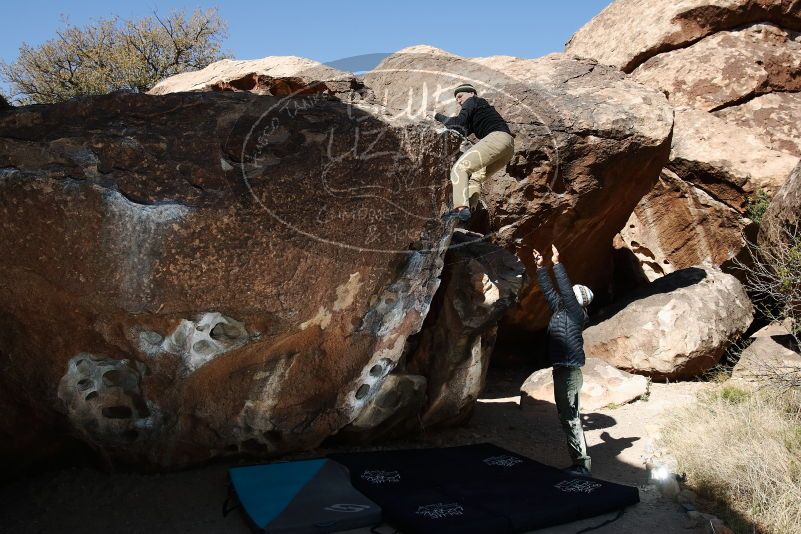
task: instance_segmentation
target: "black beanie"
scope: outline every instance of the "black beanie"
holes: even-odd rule
[[[471,84],[467,83],[463,83],[458,86],[454,91],[454,98],[458,93],[465,92],[469,92],[475,94],[477,94],[477,92],[473,86]]]

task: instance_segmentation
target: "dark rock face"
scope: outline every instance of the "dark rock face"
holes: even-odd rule
[[[457,152],[453,140],[435,134],[430,125],[390,116],[378,105],[354,104],[317,94],[282,99],[245,93],[183,93],[160,96],[124,94],[78,99],[60,105],[24,107],[0,118],[0,244],[8,253],[0,258],[0,311],[5,325],[0,340],[0,387],[5,417],[0,423],[2,454],[21,459],[41,452],[52,428],[61,426],[117,460],[176,467],[226,453],[253,452],[270,456],[314,446],[359,418],[393,373],[411,337],[419,332],[436,291],[453,224],[442,223],[448,166]],[[421,409],[410,400],[393,409],[402,415]]]
[[[497,334],[497,324],[502,315],[517,302],[518,294],[529,284],[523,263],[511,252],[483,240],[480,234],[459,232],[454,234],[445,264],[442,287],[437,297],[441,302],[427,318],[416,349],[409,357],[407,367],[417,373],[428,377],[428,402],[422,417],[422,425],[427,428],[441,423],[454,424],[464,421],[470,415],[476,399],[484,387],[486,375]]]
[[[1,95],[0,96],[0,109],[8,108],[11,107],[7,100]]]
[[[511,328],[535,331],[546,323],[545,305],[524,282],[530,248],[558,242],[576,280],[602,290],[608,280],[611,238],[653,182],[668,156],[673,116],[663,94],[630,82],[612,68],[557,55],[535,61],[506,58],[464,59],[429,49],[422,56],[397,54],[385,62],[394,71],[370,73],[367,87],[351,77],[322,77],[278,64],[259,70],[248,64],[194,81],[173,80],[159,96],[118,93],[50,106],[28,106],[0,116],[0,244],[11,253],[0,258],[0,311],[6,324],[0,335],[0,385],[2,454],[28,459],[59,443],[49,432],[57,427],[116,461],[173,468],[229,453],[271,456],[314,447],[335,434],[362,441],[466,419],[483,385],[499,317],[524,294],[508,321]],[[485,80],[488,95],[516,130],[517,152],[505,173],[486,184],[485,205],[477,224],[488,240],[460,232],[449,250],[454,222],[443,223],[449,171],[460,141],[407,107],[409,81],[438,84],[448,104],[451,87],[467,79]],[[432,60],[440,74],[408,78],[411,69],[428,69]],[[522,261],[506,250],[522,244]]]
[[[469,417],[477,397],[483,389],[497,332],[497,324],[503,313],[516,303],[518,295],[527,282],[524,265],[515,255],[484,240],[480,234],[456,230],[445,258],[441,285],[420,333],[410,343],[407,355],[373,398],[357,420],[337,435],[351,441],[359,441],[397,435],[444,424],[449,425],[460,423]],[[406,417],[389,417],[400,405],[416,408],[406,411]]]
[[[515,134],[515,155],[504,171],[486,181],[483,192],[487,210],[484,226],[471,228],[491,236],[494,243],[508,249],[521,245],[520,259],[532,270],[531,247],[543,249],[557,242],[575,281],[590,286],[602,300],[611,276],[611,242],[643,195],[652,187],[668,157],[673,114],[663,94],[628,81],[617,69],[557,54],[534,60],[507,57],[463,58],[431,47],[421,46],[404,49],[386,59],[364,78],[378,100],[401,114],[421,117],[435,109],[453,116],[457,111],[451,90],[464,81],[471,81],[509,123]],[[508,331],[529,333],[546,327],[549,311],[535,284],[524,291],[520,305],[509,312],[504,320]]]

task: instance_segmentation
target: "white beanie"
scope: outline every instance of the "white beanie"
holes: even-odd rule
[[[592,291],[587,287],[583,285],[577,284],[572,286],[572,288],[578,302],[582,307],[587,307],[592,301],[594,296]]]

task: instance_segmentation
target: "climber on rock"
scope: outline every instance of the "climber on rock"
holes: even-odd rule
[[[471,208],[475,210],[478,202],[482,185],[487,178],[504,168],[514,155],[514,137],[505,121],[492,105],[478,95],[473,85],[465,83],[453,90],[456,101],[461,107],[460,113],[454,117],[449,117],[439,113],[434,113],[434,118],[449,128],[466,137],[473,133],[479,140],[476,144],[464,151],[452,168],[450,178],[453,185],[453,208],[445,217],[455,217],[466,222],[471,216]]]
[[[586,443],[580,417],[580,396],[583,380],[581,368],[585,362],[582,331],[588,319],[586,308],[593,299],[593,292],[584,285],[572,285],[564,265],[559,262],[559,253],[555,245],[552,245],[552,260],[558,291],[553,288],[548,270],[544,265],[543,256],[534,248],[533,254],[537,267],[537,276],[541,290],[553,312],[548,325],[548,352],[553,368],[554,396],[561,425],[566,435],[568,446],[573,465],[565,470],[574,475],[590,475],[591,459],[587,452]]]

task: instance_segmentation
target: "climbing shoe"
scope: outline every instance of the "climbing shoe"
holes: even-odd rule
[[[445,213],[442,217],[443,220],[447,220],[453,218],[455,218],[463,222],[465,222],[469,220],[471,216],[470,208],[465,207],[460,209],[453,209]]]
[[[574,465],[562,470],[566,473],[575,476],[586,476],[588,477],[592,475],[589,469],[583,466],[579,465]]]

